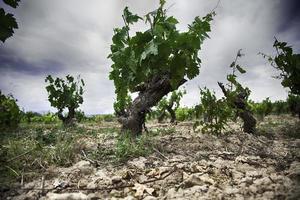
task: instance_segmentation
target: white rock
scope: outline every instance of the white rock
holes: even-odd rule
[[[53,193],[48,193],[46,196],[47,200],[88,200],[88,196],[80,192],[81,193],[65,193],[61,194]]]
[[[145,163],[147,160],[147,159],[143,157],[138,157],[140,158],[136,158],[131,161],[128,161],[128,164],[133,166],[141,170],[143,170],[145,167]]]
[[[93,171],[93,167],[91,166],[90,162],[82,160],[83,161],[80,161],[73,166],[72,168],[76,170],[77,169],[81,170],[79,171],[82,172],[84,174],[89,174]]]
[[[153,196],[147,196],[142,200],[156,200],[157,198]]]

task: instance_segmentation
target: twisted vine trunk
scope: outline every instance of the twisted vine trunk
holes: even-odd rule
[[[172,108],[173,105],[170,106],[169,107],[168,105],[167,110],[170,114],[171,119],[170,122],[173,123],[176,121],[176,114],[174,110]]]
[[[65,126],[70,126],[74,125],[75,121],[75,108],[69,107],[68,110],[68,114],[65,118],[65,116],[63,116],[63,111],[61,110],[59,110],[58,114],[58,118],[62,121]]]
[[[136,136],[142,133],[145,122],[146,114],[150,112],[151,107],[155,106],[164,96],[178,87],[186,82],[185,78],[180,82],[176,88],[172,88],[170,81],[170,76],[167,74],[162,75],[154,76],[151,80],[147,82],[142,85],[140,85],[136,91],[139,91],[139,95],[134,100],[131,105],[124,114],[118,117],[118,121],[122,124],[122,131],[124,132],[129,131],[132,135]]]
[[[234,108],[238,109],[237,116],[241,118],[243,122],[243,131],[247,133],[255,133],[256,129],[256,119],[254,118],[252,113],[247,107],[246,97],[247,95],[242,92],[238,94],[233,101],[233,104]],[[218,84],[222,91],[225,97],[228,98],[228,91],[227,91],[222,83],[218,82]]]

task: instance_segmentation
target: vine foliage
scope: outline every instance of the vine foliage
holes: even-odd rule
[[[18,25],[15,18],[13,14],[9,13],[6,13],[4,9],[2,8],[0,8],[0,41],[2,41],[4,43],[7,38],[11,37],[14,33],[14,29],[18,29]],[[20,0],[3,0],[4,3],[9,6],[13,8],[16,8],[19,4]]]
[[[123,27],[114,29],[114,34],[112,38],[111,52],[108,57],[112,60],[111,71],[109,77],[113,81],[115,86],[116,100],[114,107],[116,113],[119,117],[119,121],[123,124],[123,129],[128,129],[135,134],[141,133],[141,124],[144,123],[145,115],[149,112],[151,107],[156,105],[160,101],[163,96],[176,89],[186,81],[185,77],[192,79],[198,75],[201,61],[198,57],[198,53],[204,40],[208,37],[208,32],[210,32],[210,23],[215,15],[214,11],[202,18],[198,17],[188,26],[187,32],[181,32],[175,27],[178,23],[177,19],[172,16],[167,16],[166,12],[164,0],[160,0],[160,4],[159,8],[149,13],[143,18],[129,11],[128,7],[125,8],[122,16],[124,23]],[[149,28],[143,32],[136,32],[135,35],[131,35],[130,29],[132,25],[139,21],[143,21]],[[132,103],[130,95],[130,93],[139,92],[139,96]],[[147,103],[145,99],[149,99]],[[132,124],[136,126],[134,129]],[[158,92],[159,88],[162,91]]]
[[[260,53],[265,59],[266,57],[273,67],[280,71],[280,74],[275,78],[282,79],[281,83],[283,87],[285,87],[289,88],[292,94],[300,95],[300,54],[295,54],[293,51],[292,47],[290,46],[285,42],[282,42],[278,41],[275,37],[275,40],[273,46],[275,48],[277,55],[273,57],[265,54],[264,53]]]
[[[273,57],[265,54],[264,53],[260,53],[263,57],[268,59],[268,60],[274,68],[280,71],[280,74],[275,77],[282,80],[281,82],[282,86],[290,89],[290,96],[299,96],[300,94],[300,54],[295,54],[291,46],[288,46],[287,42],[282,42],[278,41],[275,37],[275,40],[273,46],[275,48],[276,52],[276,56]],[[291,107],[295,110],[292,110],[292,113],[297,113],[300,119],[300,101],[294,103],[295,106]]]
[[[16,128],[18,125],[21,119],[21,112],[18,105],[16,104],[17,100],[11,95],[4,95],[0,90],[0,131],[1,129],[12,128]]]
[[[180,105],[180,101],[184,94],[186,94],[186,92],[184,89],[183,91],[179,90],[180,91],[173,91],[170,96],[169,98],[165,97],[159,102],[157,106],[158,116],[158,121],[161,122],[162,122],[165,117],[167,116],[167,112],[169,113],[171,118],[170,122],[173,123],[176,121],[176,112]]]
[[[228,105],[226,101],[227,100],[223,98],[221,99],[217,99],[214,92],[205,87],[204,89],[200,89],[200,101],[201,103],[195,107],[196,113],[197,118],[202,120],[198,120],[194,123],[194,127],[195,131],[200,125],[201,127],[201,131],[204,133],[208,133],[221,134],[223,130],[224,131],[227,126],[228,122],[232,117],[232,110]]]
[[[234,61],[230,66],[232,70],[231,74],[227,75],[227,80],[228,82],[227,87],[223,85],[223,83],[218,82],[218,84],[226,98],[228,106],[232,108],[236,114],[236,117],[240,117],[243,121],[243,131],[249,133],[255,133],[256,129],[256,120],[253,116],[250,105],[248,103],[249,96],[251,91],[248,87],[244,87],[238,82],[236,73],[244,74],[246,72],[243,67],[240,66],[237,62],[238,58],[242,57],[241,48],[237,53],[236,57]]]
[[[83,80],[79,78],[78,76],[76,81],[73,76],[67,75],[65,80],[60,78],[53,79],[51,75],[48,75],[45,80],[45,82],[49,83],[49,85],[45,87],[48,93],[48,99],[52,106],[58,109],[58,110],[57,114],[60,120],[62,120],[65,125],[72,125],[74,121],[75,117],[75,109],[77,109],[83,102],[83,88],[85,84]],[[66,117],[63,114],[64,109],[68,109],[68,113]]]

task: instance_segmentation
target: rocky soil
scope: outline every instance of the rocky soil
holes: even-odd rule
[[[300,139],[296,139],[284,137],[279,133],[271,136],[251,135],[239,131],[237,127],[228,134],[219,136],[197,133],[193,131],[191,123],[180,123],[176,125],[165,125],[149,124],[149,130],[155,130],[161,128],[172,128],[173,132],[153,137],[154,148],[153,153],[148,156],[130,159],[124,163],[112,163],[93,160],[87,156],[72,166],[67,168],[61,168],[53,167],[40,174],[40,179],[24,183],[16,189],[11,190],[2,197],[6,199],[29,199],[58,200],[72,199],[76,200],[93,199],[143,199],[147,200],[162,199],[300,199]],[[105,147],[105,145],[111,146],[114,138],[108,138],[101,145]],[[95,148],[92,142],[87,140],[86,148]]]

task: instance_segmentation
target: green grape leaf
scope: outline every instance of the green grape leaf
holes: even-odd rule
[[[19,4],[20,0],[3,0],[4,3],[14,8],[16,8]]]
[[[145,51],[141,54],[140,63],[150,55],[157,55],[158,53],[158,47],[156,43],[152,40],[146,45],[145,50]]]
[[[0,25],[1,23],[0,32],[0,40],[3,42],[5,42],[5,40],[13,35],[14,31],[13,29],[17,29],[18,28],[18,24],[17,24],[16,20],[12,14],[8,13],[6,14],[3,8],[0,8]]]
[[[236,65],[236,69],[242,74],[246,73],[246,72],[240,65]]]
[[[132,24],[136,22],[140,19],[143,19],[137,15],[133,15],[128,9],[128,7],[125,7],[124,12],[123,10],[123,15],[127,24]]]

